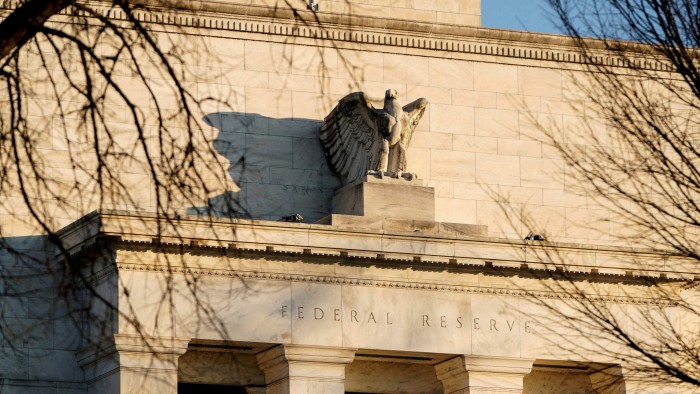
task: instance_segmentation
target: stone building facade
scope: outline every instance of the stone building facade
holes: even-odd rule
[[[692,262],[632,246],[615,236],[628,229],[611,217],[611,210],[568,177],[563,158],[544,141],[539,123],[570,134],[585,122],[605,132],[606,124],[585,111],[587,97],[580,89],[589,74],[568,37],[481,28],[479,0],[318,1],[319,11],[309,12],[306,1],[234,0],[226,2],[191,2],[177,11],[156,7],[141,15],[153,31],[191,49],[181,63],[191,72],[187,83],[200,97],[215,96],[228,105],[213,104],[200,115],[223,162],[246,164],[230,166],[231,189],[166,217],[154,214],[154,195],[138,192],[131,204],[93,213],[89,202],[72,212],[60,211],[52,218],[66,252],[79,264],[85,287],[70,302],[56,301],[55,283],[27,267],[26,292],[2,299],[3,324],[23,334],[4,336],[0,361],[0,392],[119,393],[231,392],[236,393],[686,393],[691,389],[651,374],[640,374],[627,364],[634,352],[602,335],[560,323],[562,314],[585,321],[575,301],[587,295],[622,313],[621,325],[636,325],[635,317],[651,309],[670,313],[670,325],[683,336],[697,327],[698,319],[677,309],[673,300],[694,298]],[[346,94],[362,90],[379,102],[386,89],[396,89],[404,102],[425,96],[430,103],[409,147],[409,166],[434,202],[399,213],[384,213],[417,197],[413,183],[396,180],[366,180],[381,187],[400,186],[364,204],[378,206],[364,216],[335,211],[332,198],[341,185],[327,163],[317,134],[323,119]],[[34,238],[43,234],[28,224],[28,213],[2,207],[3,236]],[[218,208],[230,196],[246,214],[245,218],[227,218]],[[149,174],[136,171],[127,175],[135,187],[149,182]],[[278,222],[282,216],[303,215],[304,223]],[[62,147],[55,140],[45,149],[60,158]],[[11,270],[14,258],[6,252],[1,260]],[[524,238],[529,232],[545,235],[546,241]],[[573,289],[569,278],[564,271],[576,273]],[[66,169],[56,160],[56,174]],[[144,98],[143,109],[154,105]]]

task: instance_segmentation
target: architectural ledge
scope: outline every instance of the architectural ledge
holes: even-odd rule
[[[344,365],[349,364],[353,361],[355,354],[355,349],[323,347],[317,347],[290,345],[280,345],[257,355],[258,363],[263,370],[270,368],[282,363],[296,362],[301,363],[331,364]]]
[[[270,254],[315,256],[320,259],[346,259],[361,264],[407,269],[476,270],[505,275],[545,275],[550,278],[555,274],[584,276],[593,279],[637,282],[660,281],[688,281],[696,279],[696,262],[666,253],[640,249],[468,236],[464,234],[417,231],[405,232],[383,229],[370,229],[325,225],[191,216],[183,217],[167,217],[151,214],[120,211],[101,211],[88,214],[57,233],[71,257],[89,251],[101,242],[114,242],[117,248],[125,250],[151,248],[167,253],[244,254]]]
[[[116,334],[110,337],[86,347],[76,353],[76,357],[81,368],[119,352],[146,353],[157,355],[180,355],[186,352],[190,338],[162,337],[158,337],[138,335]]]
[[[221,2],[188,1],[184,2],[174,2],[166,0],[141,0],[131,4],[141,8],[135,11],[134,15],[140,22],[168,30],[170,26],[196,29],[198,34],[241,34],[293,37],[300,39],[312,39],[315,45],[322,41],[345,42],[371,45],[408,48],[419,51],[432,50],[470,55],[489,56],[533,60],[537,62],[552,61],[558,64],[596,64],[626,68],[631,61],[636,68],[662,71],[672,71],[672,67],[666,62],[660,61],[653,48],[634,42],[607,42],[588,38],[584,42],[588,48],[597,50],[598,55],[593,57],[582,56],[578,48],[579,44],[569,36],[518,31],[369,16],[332,13],[314,13],[303,9],[292,9],[284,7],[268,7]],[[115,20],[125,19],[125,15],[119,10],[113,10],[111,3],[98,0],[89,2],[97,10]],[[0,9],[14,9],[21,3],[17,0],[11,0],[0,3]],[[624,48],[626,55],[623,60],[612,48]],[[634,52],[639,56],[628,56]]]
[[[357,30],[376,29],[418,34],[422,35],[427,34],[475,38],[486,40],[508,41],[516,43],[529,43],[550,46],[577,48],[579,43],[568,35],[511,30],[445,23],[401,19],[392,14],[372,16],[360,14],[356,15],[326,12],[312,12],[307,10],[305,5],[298,7],[288,5],[276,7],[222,2],[193,0],[173,3],[169,0],[140,0],[133,3],[149,9],[170,12],[174,11],[200,14],[243,16],[250,18],[261,18],[293,21],[301,25],[310,27],[323,25],[334,26],[347,26]],[[618,42],[617,44],[625,45],[628,49],[642,53],[650,53],[651,47],[632,42]],[[587,39],[585,44],[592,48],[607,49],[602,40]]]

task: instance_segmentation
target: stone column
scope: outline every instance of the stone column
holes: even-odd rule
[[[285,345],[280,345],[257,355],[258,363],[264,374],[267,387],[266,394],[275,394],[318,393],[331,394],[344,394],[345,367],[354,360],[355,349]]]
[[[483,394],[500,393],[519,394],[523,393],[523,378],[532,370],[533,359],[485,357],[459,356],[435,365],[437,377],[442,382],[444,394]]]
[[[663,371],[646,370],[640,371],[625,365],[617,365],[590,375],[592,387],[602,394],[673,394],[684,392],[678,383],[666,382],[661,378],[665,375]],[[693,392],[691,388],[686,392]]]
[[[625,394],[625,387],[622,369],[620,366],[610,366],[610,367],[600,370],[589,375],[590,381],[594,392],[601,394]]]
[[[115,334],[114,338],[83,350],[78,355],[80,364],[84,371],[89,393],[123,394],[132,393],[177,394],[177,383],[178,359],[187,349],[189,339],[166,337],[162,338]]]

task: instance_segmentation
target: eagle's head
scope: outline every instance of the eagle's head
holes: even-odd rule
[[[394,89],[387,89],[385,95],[385,100],[388,99],[397,99],[398,97],[398,92]]]

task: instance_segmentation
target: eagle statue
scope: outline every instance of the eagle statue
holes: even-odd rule
[[[320,139],[330,164],[342,180],[344,185],[363,178],[370,173],[381,176],[387,175],[399,178],[413,179],[415,174],[406,173],[407,167],[406,151],[416,128],[426,109],[428,102],[425,98],[420,98],[404,106],[399,103],[397,90],[390,89],[385,92],[384,108],[380,109],[373,108],[364,92],[354,92],[344,97],[324,120],[320,130]]]

